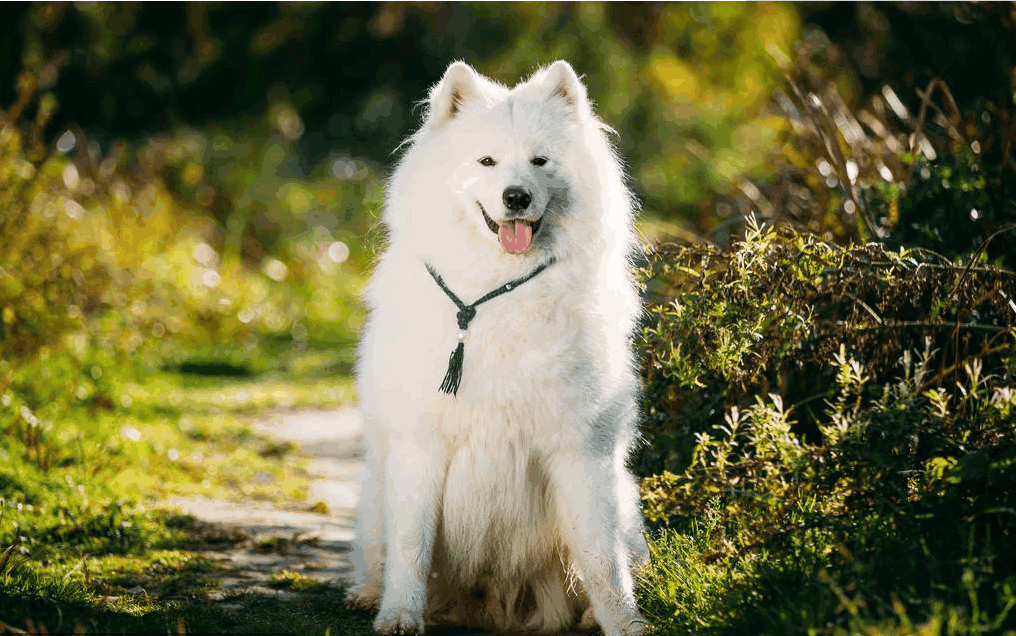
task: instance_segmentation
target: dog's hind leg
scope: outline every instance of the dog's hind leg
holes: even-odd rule
[[[374,628],[380,635],[418,633],[424,633],[424,616],[427,600],[427,582],[437,530],[441,492],[447,470],[447,451],[432,433],[434,427],[420,426],[405,433],[397,432],[390,435],[385,464],[384,496],[385,502],[384,531],[386,551],[384,574],[384,590]],[[432,431],[428,435],[418,434],[422,431]]]

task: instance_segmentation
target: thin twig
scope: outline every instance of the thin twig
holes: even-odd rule
[[[962,323],[930,321],[886,321],[876,325],[869,324],[851,325],[839,325],[846,330],[860,332],[876,331],[888,329],[903,328],[952,329],[964,329],[994,332],[1012,332],[1016,336],[1016,328],[1005,326],[991,325],[979,323]]]
[[[918,393],[922,394],[932,387],[939,386],[944,386],[944,379],[949,376],[957,372],[960,367],[960,361],[948,366],[943,365],[933,379],[923,383]],[[1011,345],[1007,344],[996,348],[985,351],[982,355],[982,357],[1001,351],[1007,351],[1011,349]],[[944,362],[947,356],[942,356]],[[966,362],[966,359],[961,362]]]
[[[918,117],[915,126],[912,140],[910,144],[910,150],[912,154],[915,153],[915,149],[923,132],[924,121],[926,116],[927,108],[930,103],[933,92],[936,86],[940,84],[940,80],[936,77],[931,80],[927,88],[921,96],[921,104]],[[909,190],[910,185],[917,162],[916,156],[912,156],[911,160],[903,186],[905,192]]]
[[[12,626],[0,620],[0,633],[9,632],[13,634],[24,635],[30,634],[29,632]]]
[[[65,581],[69,577],[75,572],[82,567],[88,555],[84,555],[79,561],[77,565],[66,573],[63,578]]]
[[[1012,223],[1005,226],[993,233],[984,240],[969,260],[961,275],[954,285],[950,289],[945,298],[952,298],[954,292],[965,279],[973,264],[977,261],[988,245],[994,238],[1003,233],[1016,229],[1016,223]]]
[[[847,297],[851,298],[863,308],[877,321],[879,325],[884,325],[886,324],[884,320],[867,304],[859,298],[851,294],[847,294]]]

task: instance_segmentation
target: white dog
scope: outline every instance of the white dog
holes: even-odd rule
[[[626,258],[633,247],[633,201],[606,135],[609,130],[593,113],[584,87],[569,64],[560,60],[511,90],[479,75],[465,63],[453,63],[430,95],[427,116],[390,180],[383,217],[391,239],[365,295],[371,312],[358,353],[357,386],[365,421],[366,461],[353,557],[355,584],[348,598],[351,606],[379,609],[374,626],[379,634],[423,633],[426,621],[496,629],[548,632],[599,625],[607,636],[639,634],[646,628],[633,595],[632,569],[648,561],[637,484],[625,465],[635,439],[639,388],[630,339],[641,306]]]

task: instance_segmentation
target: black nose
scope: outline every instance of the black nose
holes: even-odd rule
[[[503,201],[505,205],[509,210],[517,212],[524,210],[529,207],[532,200],[531,195],[523,188],[516,186],[512,186],[505,189],[503,193]]]

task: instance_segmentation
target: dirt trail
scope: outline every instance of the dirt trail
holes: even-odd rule
[[[260,502],[231,502],[201,498],[186,499],[176,498],[168,502],[198,520],[205,528],[212,544],[218,539],[228,547],[203,552],[206,556],[220,561],[225,568],[221,587],[212,594],[212,599],[248,591],[282,596],[294,593],[275,589],[268,585],[273,574],[285,569],[321,582],[344,584],[349,582],[350,569],[348,555],[353,537],[353,526],[359,487],[361,435],[361,417],[355,409],[288,412],[269,415],[255,424],[255,430],[267,433],[280,441],[291,441],[313,456],[308,468],[314,478],[311,488],[310,502],[324,501],[328,507],[328,515],[309,512],[306,507],[287,509]]]

